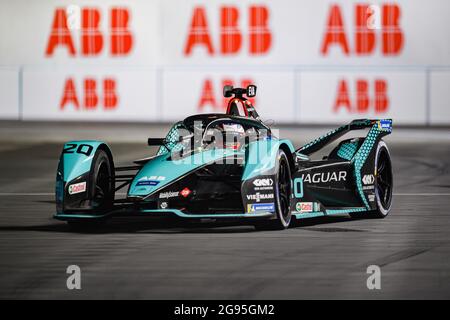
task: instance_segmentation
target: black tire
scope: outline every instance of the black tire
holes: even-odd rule
[[[115,187],[114,174],[114,167],[113,162],[108,153],[102,149],[98,149],[94,156],[89,177],[89,187],[88,185],[89,198],[91,201],[91,210],[92,214],[101,216],[112,209],[114,201],[114,191]],[[99,218],[97,219],[75,220],[67,221],[71,228],[76,229],[84,229],[88,227],[94,227],[102,224],[103,219]]]
[[[388,147],[384,141],[380,140],[377,146],[375,157],[375,197],[377,209],[366,214],[356,213],[350,215],[351,217],[356,219],[361,218],[385,218],[390,212],[392,205],[393,179],[393,173],[391,159]]]
[[[292,219],[292,214],[290,209],[291,191],[291,173],[289,161],[284,151],[280,149],[277,156],[277,171],[275,177],[275,188],[274,193],[275,197],[276,219],[261,221],[255,224],[255,230],[283,230],[288,228]]]
[[[377,211],[373,212],[373,216],[377,218],[384,218],[388,215],[390,211],[392,206],[393,182],[393,173],[391,159],[389,151],[387,146],[384,141],[380,141],[378,145],[375,162],[376,169],[375,195],[377,206]]]
[[[114,169],[112,161],[106,151],[102,149],[98,149],[94,157],[90,175],[90,184],[89,189],[90,195],[90,199],[92,199],[92,210],[96,213],[102,215],[113,207],[114,199],[114,191],[115,187],[114,176]]]

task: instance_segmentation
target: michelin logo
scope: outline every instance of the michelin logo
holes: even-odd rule
[[[275,204],[273,203],[257,203],[253,204],[249,204],[248,206],[248,210],[247,210],[249,213],[254,212],[262,212],[260,211],[267,212],[274,212],[275,210]]]

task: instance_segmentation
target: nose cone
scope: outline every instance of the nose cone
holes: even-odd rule
[[[173,161],[170,154],[162,155],[153,159],[146,163],[142,169],[137,174],[133,180],[129,188],[128,197],[141,197],[149,195],[163,188],[172,182],[192,172],[201,167],[232,155],[236,154],[236,150],[224,149],[214,149],[194,153],[193,155],[187,156]]]

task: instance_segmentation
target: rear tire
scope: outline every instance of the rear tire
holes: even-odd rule
[[[291,173],[289,161],[284,151],[280,149],[277,156],[277,172],[275,176],[275,188],[274,192],[275,196],[276,219],[260,221],[254,225],[256,230],[283,230],[288,228],[291,222],[292,216],[290,208],[291,192]]]
[[[391,159],[388,147],[384,141],[380,139],[375,156],[375,198],[377,209],[364,214],[365,213],[350,213],[350,216],[355,219],[368,218],[385,218],[390,212],[392,205],[393,179],[393,175]]]
[[[393,181],[393,176],[391,159],[389,151],[387,146],[384,141],[380,141],[377,150],[375,163],[376,167],[376,171],[375,196],[377,207],[377,211],[373,212],[373,216],[377,218],[385,218],[389,213],[391,209],[392,205]]]

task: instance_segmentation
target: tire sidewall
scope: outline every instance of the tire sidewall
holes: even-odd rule
[[[286,220],[283,215],[280,198],[279,192],[279,188],[278,184],[279,180],[280,166],[282,160],[286,163],[289,176],[290,180],[292,179],[291,174],[289,162],[287,157],[284,151],[280,149],[278,152],[276,160],[277,162],[276,183],[275,184],[275,203],[276,209],[277,219],[280,225],[280,227],[285,229],[288,228],[292,220],[292,216],[290,208],[290,200],[292,189],[288,197],[288,219]]]
[[[392,195],[393,189],[394,184],[393,183],[392,165],[390,153],[388,148],[386,144],[383,140],[380,140],[378,144],[376,153],[375,158],[375,170],[377,170],[378,166],[378,161],[381,152],[384,148],[387,153],[390,164],[390,168],[389,168],[392,179],[391,180],[391,197],[388,208],[384,208],[381,202],[379,194],[376,189],[375,192],[375,196],[377,207],[377,209],[378,213],[384,217],[388,215],[392,207],[393,199]],[[378,187],[376,184],[376,188]],[[377,174],[378,176],[378,171]]]
[[[113,183],[114,179],[114,174],[113,169],[111,164],[111,160],[106,152],[102,149],[98,149],[95,154],[92,165],[90,177],[90,197],[93,201],[95,194],[95,189],[97,181],[101,166],[104,164],[107,166],[108,176],[112,178],[108,185],[108,192],[105,196],[105,201],[103,205],[96,207],[94,207],[91,209],[102,212],[111,208],[113,204],[114,198],[114,187]]]

